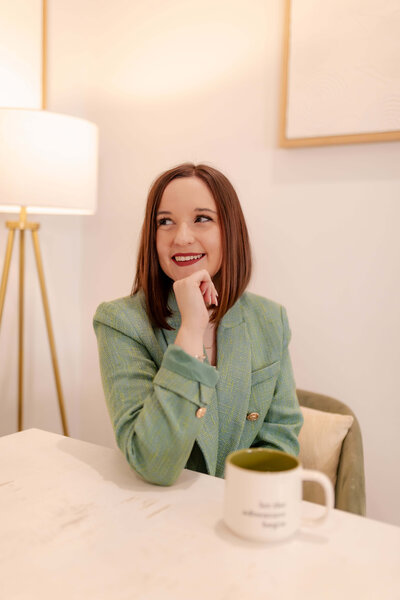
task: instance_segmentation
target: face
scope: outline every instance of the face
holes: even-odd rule
[[[160,265],[164,273],[174,281],[184,278],[201,269],[206,269],[212,278],[219,270],[222,260],[222,251],[221,230],[218,217],[216,203],[207,185],[198,177],[175,178],[166,188],[162,196],[156,219],[157,224],[156,245]]]

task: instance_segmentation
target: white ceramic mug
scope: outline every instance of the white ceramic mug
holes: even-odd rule
[[[297,458],[284,452],[262,448],[253,448],[235,451],[226,458],[225,479],[224,519],[229,528],[240,536],[252,540],[270,542],[281,541],[294,535],[303,522],[308,525],[324,523],[334,505],[334,493],[332,484],[328,477],[321,472],[303,469]],[[325,493],[325,511],[321,517],[306,520],[301,518],[302,484],[303,479],[317,482],[322,486]]]

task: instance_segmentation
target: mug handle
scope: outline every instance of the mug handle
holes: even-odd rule
[[[302,469],[302,481],[313,481],[319,483],[323,488],[325,496],[325,511],[319,518],[303,518],[302,520],[305,525],[319,525],[326,521],[331,511],[334,507],[334,492],[332,484],[329,478],[325,474],[315,470]]]

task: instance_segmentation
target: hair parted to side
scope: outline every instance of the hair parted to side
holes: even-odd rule
[[[162,173],[154,182],[149,191],[139,246],[136,274],[132,291],[132,296],[140,290],[144,291],[148,315],[153,325],[160,328],[171,329],[166,320],[172,314],[168,304],[168,298],[173,282],[162,270],[159,263],[156,247],[156,217],[162,196],[168,184],[176,178],[197,177],[207,185],[213,196],[217,207],[222,239],[222,264],[219,272],[214,276],[213,280],[218,292],[219,305],[214,310],[210,320],[218,324],[226,312],[230,309],[247,287],[251,274],[251,253],[248,232],[238,197],[231,183],[219,170],[203,164],[197,165],[188,162]]]

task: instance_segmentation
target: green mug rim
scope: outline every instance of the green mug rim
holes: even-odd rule
[[[283,451],[266,448],[243,448],[229,453],[226,459],[226,463],[240,470],[253,473],[259,475],[277,475],[287,473],[293,471],[301,466],[299,459],[295,456]],[[237,464],[233,461],[238,455],[247,455],[266,454],[284,458],[289,462],[293,462],[293,465],[288,467],[277,470],[259,470],[251,468],[251,466],[242,466]]]

